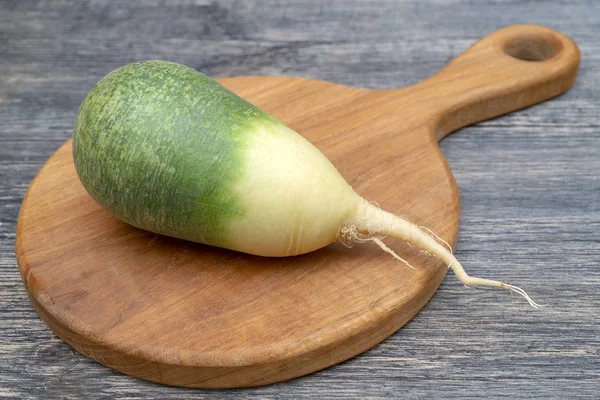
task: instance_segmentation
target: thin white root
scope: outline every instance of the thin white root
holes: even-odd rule
[[[515,292],[523,297],[528,301],[531,306],[537,309],[544,306],[532,300],[526,292],[522,289],[516,286],[512,285],[506,285],[505,283],[505,288],[511,292],[511,293]]]
[[[392,250],[383,243],[383,241],[378,238],[373,237],[368,239],[369,240],[376,244],[384,251],[403,263],[410,268],[415,270],[417,269],[413,266],[407,261],[399,256]]]
[[[396,259],[400,261],[412,269],[417,269],[407,261],[399,256],[382,241],[385,237],[380,237],[370,236],[364,235],[358,232],[355,227],[344,227],[341,231],[341,241],[346,247],[351,248],[353,242],[363,243],[369,241],[375,243],[379,247],[385,252],[391,255]]]
[[[459,281],[466,286],[479,286],[500,287],[520,295],[526,299],[531,306],[537,309],[542,306],[532,300],[524,290],[518,287],[498,281],[469,276],[453,254],[451,246],[432,231],[425,227],[420,227],[403,218],[387,212],[374,205],[365,202],[363,208],[358,212],[359,217],[355,219],[352,223],[341,230],[341,238],[344,243],[372,241],[383,250],[411,268],[416,269],[382,242],[381,237],[387,236],[398,239],[435,256],[447,264],[449,269],[452,269]]]
[[[449,243],[443,239],[430,229],[427,227],[423,226],[419,226],[422,230],[426,230],[428,232],[435,238],[440,242],[445,245],[448,249],[450,253],[453,253],[453,250]]]
[[[447,247],[449,252],[453,255],[453,250],[450,244],[439,236],[429,228],[424,226],[420,226],[421,229],[425,230],[431,234],[436,239]],[[453,261],[452,259],[446,268],[451,269]],[[426,251],[425,252],[430,255],[432,255]]]

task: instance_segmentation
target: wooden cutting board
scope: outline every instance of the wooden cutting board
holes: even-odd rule
[[[83,189],[74,171],[70,139],[47,161],[33,181],[22,204],[17,226],[16,249],[18,264],[31,301],[40,316],[58,336],[85,355],[126,374],[166,384],[205,388],[254,386],[285,380],[319,370],[365,351],[395,332],[421,309],[437,289],[447,270],[437,259],[390,239],[386,242],[418,269],[411,270],[371,244],[357,244],[351,249],[338,243],[310,254],[288,258],[261,258],[160,236],[128,226],[101,209]],[[567,90],[574,81],[580,57],[575,43],[558,32],[535,26],[513,26],[496,32],[479,41],[433,77],[411,87],[392,90],[363,90],[321,81],[284,77],[241,77],[221,79],[221,83],[295,129],[322,150],[361,196],[379,203],[381,207],[430,228],[453,245],[460,221],[457,186],[436,142],[455,129],[546,100]]]

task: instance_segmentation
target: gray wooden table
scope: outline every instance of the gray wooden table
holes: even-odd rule
[[[443,0],[371,1],[146,1],[4,1],[0,2],[0,398],[158,398],[162,399],[241,398],[257,395],[263,398],[479,398],[484,397],[541,398],[600,398],[600,107],[600,1],[507,1]],[[462,214],[457,256],[472,274],[509,281],[527,289],[534,298],[549,305],[538,311],[526,306],[522,299],[489,289],[465,290],[450,273],[430,303],[407,325],[383,343],[353,359],[312,375],[266,387],[240,390],[206,391],[166,387],[121,375],[72,351],[42,323],[27,300],[14,257],[15,226],[21,201],[34,174],[58,146],[70,136],[77,107],[93,84],[112,69],[140,59],[165,59],[184,63],[215,77],[252,74],[301,76],[369,88],[401,87],[426,78],[483,35],[504,26],[519,23],[536,23],[556,29],[574,38],[582,51],[582,64],[574,88],[561,98],[457,132],[441,142],[460,189]]]

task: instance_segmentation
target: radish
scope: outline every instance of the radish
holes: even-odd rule
[[[299,134],[206,76],[186,66],[164,61],[146,61],[126,65],[108,74],[91,89],[78,109],[73,136],[73,156],[77,174],[88,193],[104,208],[118,218],[134,226],[156,233],[261,256],[273,257],[298,255],[316,250],[337,241],[371,241],[396,258],[405,262],[380,240],[386,236],[404,241],[438,257],[450,267],[463,284],[500,287],[522,294],[534,308],[538,306],[522,289],[497,281],[469,276],[444,242],[404,219],[380,209],[357,194],[322,153]]]

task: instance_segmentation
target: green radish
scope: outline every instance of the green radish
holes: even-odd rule
[[[146,61],[126,65],[110,73],[98,82],[86,96],[78,111],[73,134],[73,156],[76,169],[83,186],[99,204],[121,220],[148,231],[261,256],[273,257],[298,255],[316,250],[337,241],[372,241],[398,259],[404,261],[380,240],[385,235],[407,242],[438,257],[450,266],[463,284],[501,287],[522,294],[534,308],[538,306],[520,288],[497,281],[471,277],[445,246],[411,222],[380,209],[358,195],[323,154],[299,134],[206,76],[186,66],[164,61]]]

